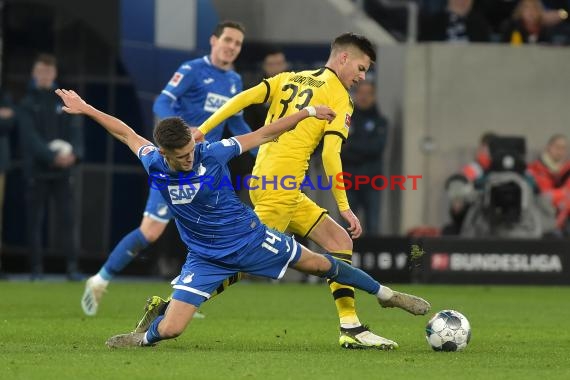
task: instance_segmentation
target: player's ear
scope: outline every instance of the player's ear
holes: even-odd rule
[[[164,158],[165,155],[165,151],[161,148],[159,148],[158,151]]]
[[[214,35],[211,35],[209,41],[212,48],[218,39],[218,37]]]

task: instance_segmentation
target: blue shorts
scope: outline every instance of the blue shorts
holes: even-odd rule
[[[149,190],[149,194],[147,200],[144,213],[143,215],[163,223],[168,223],[173,217],[167,204],[159,190],[154,188],[151,186]]]
[[[282,278],[287,268],[297,262],[300,258],[302,249],[300,244],[291,237],[267,227],[266,233],[236,252],[221,258],[209,257],[205,254],[190,252],[179,276],[171,282],[174,289],[173,298],[183,302],[198,306],[210,297],[213,292],[220,286],[225,279],[239,272],[275,279]]]

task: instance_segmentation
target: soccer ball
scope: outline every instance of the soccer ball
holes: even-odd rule
[[[470,341],[471,335],[470,323],[465,316],[458,312],[453,310],[444,310],[437,313],[431,318],[426,327],[426,338],[429,345],[436,351],[459,351],[464,349]]]

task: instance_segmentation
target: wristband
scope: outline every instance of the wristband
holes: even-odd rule
[[[316,110],[314,106],[308,106],[304,108],[304,109],[308,111],[310,117],[313,117],[317,115]]]

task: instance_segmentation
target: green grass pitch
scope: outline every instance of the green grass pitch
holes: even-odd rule
[[[118,282],[111,284],[96,317],[91,318],[83,316],[79,303],[83,288],[82,283],[48,283],[0,282],[0,379],[328,379],[570,379],[570,287],[518,287],[401,285],[394,288],[423,296],[432,302],[432,312],[450,307],[464,313],[472,324],[472,340],[465,351],[454,353],[432,352],[424,337],[424,327],[431,315],[414,317],[400,310],[379,308],[373,296],[358,292],[357,301],[360,318],[380,334],[399,343],[400,349],[392,352],[347,350],[339,348],[336,312],[326,285],[247,283],[238,284],[202,307],[207,319],[194,320],[182,336],[151,348],[109,349],[103,344],[109,336],[131,330],[139,316],[146,297],[152,294],[168,295],[170,289],[167,283],[134,283]]]

